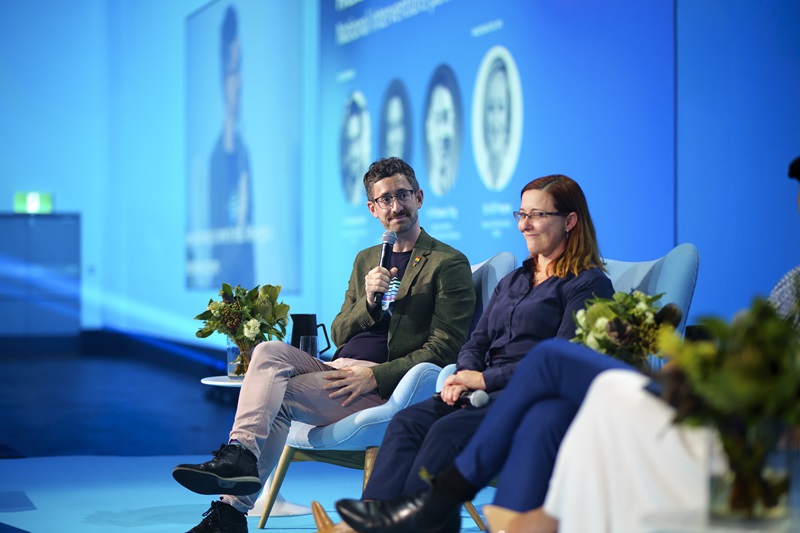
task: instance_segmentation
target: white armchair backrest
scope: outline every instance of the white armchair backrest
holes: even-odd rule
[[[475,288],[476,296],[476,303],[472,323],[470,327],[470,334],[476,325],[485,307],[488,303],[499,281],[516,268],[516,258],[511,252],[501,252],[490,258],[480,263],[471,266],[472,272],[472,277]]]
[[[649,295],[664,293],[663,297],[657,303],[661,306],[672,303],[679,307],[683,316],[678,328],[678,332],[684,332],[699,270],[699,252],[693,244],[687,243],[675,247],[664,256],[655,260],[639,262],[618,261],[609,259],[605,260],[607,271],[615,291],[629,292],[633,290],[639,290]]]

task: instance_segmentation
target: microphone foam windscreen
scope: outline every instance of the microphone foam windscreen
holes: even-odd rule
[[[390,230],[386,230],[388,231],[385,231],[382,237],[382,243],[390,244],[392,245],[396,242],[397,238],[397,236],[395,232]]]
[[[471,405],[477,408],[481,408],[487,404],[489,400],[489,396],[485,391],[481,390],[476,390],[470,394],[470,401]]]

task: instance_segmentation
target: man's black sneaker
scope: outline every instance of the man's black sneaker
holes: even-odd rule
[[[203,514],[204,518],[199,524],[187,533],[248,533],[246,515],[223,501],[212,501],[210,509]]]
[[[257,460],[254,454],[242,446],[223,444],[219,450],[212,452],[215,458],[205,463],[193,465],[189,464],[178,465],[173,471],[173,477],[182,485],[195,493],[209,495],[223,494],[236,495],[248,495],[256,493],[261,489],[262,485],[258,475]]]

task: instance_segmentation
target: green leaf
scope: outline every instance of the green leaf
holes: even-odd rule
[[[270,301],[275,302],[279,295],[282,286],[264,285],[262,288],[262,292]]]
[[[247,300],[250,302],[254,302],[258,299],[259,293],[259,286],[257,286],[251,290],[247,293]]]
[[[204,312],[194,317],[195,320],[208,320],[212,318],[214,314],[209,310],[207,308]]]
[[[201,338],[206,338],[210,336],[213,332],[213,330],[209,330],[204,328],[199,330],[196,333],[196,337]]]
[[[279,319],[287,319],[290,310],[290,306],[284,303],[278,303],[275,307],[273,311],[274,315]]]

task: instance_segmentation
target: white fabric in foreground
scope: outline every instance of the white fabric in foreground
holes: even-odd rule
[[[709,430],[672,425],[674,410],[642,388],[649,381],[645,376],[630,371],[610,370],[599,375],[590,387],[585,400],[561,445],[544,507],[547,513],[559,519],[559,533],[612,532],[641,532],[649,530],[647,516],[670,510],[683,512],[706,509],[708,498],[707,478],[708,450],[712,437]]]

